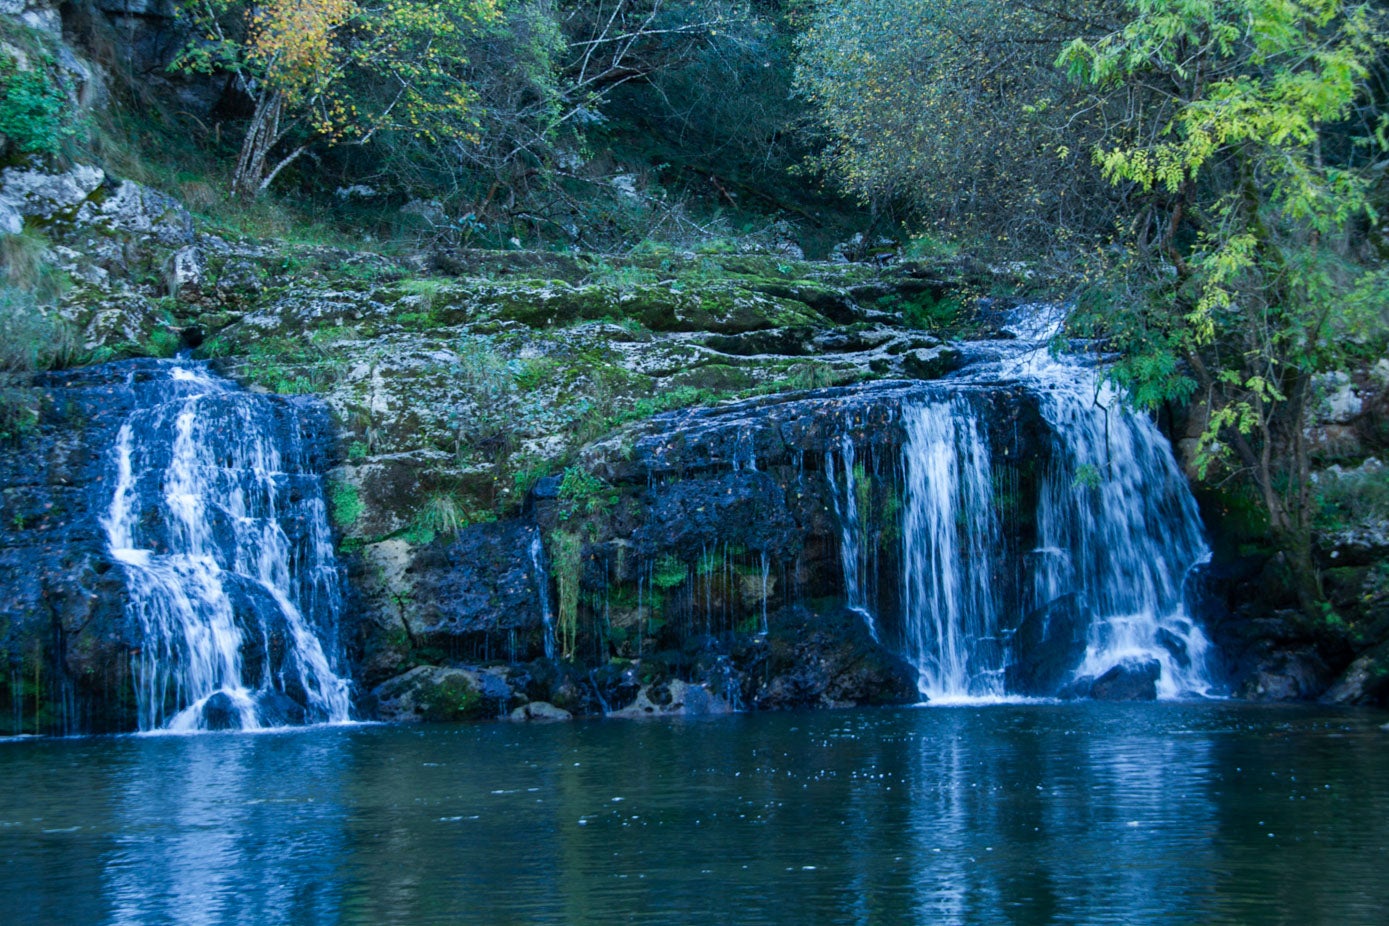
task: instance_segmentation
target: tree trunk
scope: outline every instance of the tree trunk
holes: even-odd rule
[[[243,199],[249,199],[258,195],[264,187],[267,158],[282,136],[280,127],[284,101],[283,95],[277,91],[258,95],[254,112],[245,135],[232,180],[232,193]]]

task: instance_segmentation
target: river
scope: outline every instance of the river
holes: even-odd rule
[[[330,726],[274,732],[0,741],[0,921],[7,924],[422,923],[854,923],[1381,923],[1389,900],[1389,738],[1383,713],[1219,703],[1033,704],[730,716],[680,722],[599,721],[543,726]]]

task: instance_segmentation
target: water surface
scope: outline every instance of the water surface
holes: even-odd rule
[[[0,923],[33,923],[1019,923],[1383,923],[1389,889],[1389,714],[1221,704],[1086,704],[935,708],[725,717],[691,722],[591,722],[551,726],[331,727],[283,733],[0,741]]]

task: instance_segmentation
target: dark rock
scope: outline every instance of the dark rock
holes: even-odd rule
[[[1013,662],[1006,669],[1006,690],[1029,696],[1044,697],[1054,695],[1079,664],[1084,655],[1089,616],[1080,612],[1078,596],[1069,594],[1031,612],[1022,620],[1014,634],[1011,647]]]
[[[1275,650],[1244,678],[1235,692],[1238,697],[1260,701],[1294,701],[1315,699],[1327,690],[1336,674],[1314,648],[1306,647],[1298,650]]]
[[[919,699],[915,670],[871,640],[860,615],[845,609],[822,616],[796,606],[778,614],[768,638],[766,652],[750,669],[749,676],[762,678],[747,700],[758,709],[781,709],[913,703]]]
[[[1389,702],[1389,647],[1382,646],[1357,658],[1321,697],[1321,702],[1336,704],[1367,705],[1383,705]]]
[[[1155,700],[1157,695],[1156,684],[1161,675],[1161,664],[1156,660],[1146,660],[1139,662],[1125,662],[1115,666],[1098,677],[1091,686],[1089,695],[1096,700],[1115,701],[1138,701]]]
[[[202,709],[203,726],[208,730],[215,731],[241,729],[241,712],[231,697],[225,692],[219,691],[208,698],[204,703]]]
[[[481,637],[492,636],[491,646],[500,655],[504,650],[504,637],[515,631],[529,641],[525,652],[513,654],[517,659],[543,652],[539,576],[529,553],[535,529],[517,520],[473,525],[460,531],[452,542],[430,544],[418,550],[408,570],[413,580],[415,606],[408,617],[419,643],[456,652],[484,647]]]
[[[1170,653],[1175,664],[1183,669],[1191,666],[1191,660],[1186,643],[1178,636],[1165,628],[1160,628],[1156,636],[1156,642]]]
[[[961,352],[953,348],[941,346],[927,349],[916,349],[903,354],[901,360],[903,371],[906,376],[916,379],[929,380],[938,379],[960,368],[965,363]]]
[[[271,690],[259,693],[256,698],[256,710],[258,719],[264,727],[280,727],[304,724],[305,712],[303,705],[282,692]]]

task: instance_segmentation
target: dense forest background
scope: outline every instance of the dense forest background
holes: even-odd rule
[[[1330,503],[1316,492],[1309,438],[1326,374],[1371,363],[1384,352],[1388,242],[1380,218],[1389,208],[1389,4],[1343,0],[897,0],[180,0],[175,2],[8,3],[7,14],[42,8],[61,17],[62,42],[17,15],[0,18],[0,155],[9,166],[92,164],[175,195],[214,230],[370,247],[387,253],[458,248],[573,250],[619,255],[695,248],[858,260],[906,257],[1025,264],[1040,296],[1075,303],[1070,330],[1114,360],[1113,375],[1140,406],[1195,408],[1202,423],[1196,467],[1208,484],[1232,487],[1285,554],[1305,608],[1322,607],[1311,533]],[[65,285],[48,264],[42,229],[26,226],[4,236],[4,367],[12,373],[81,360],[45,313]]]

